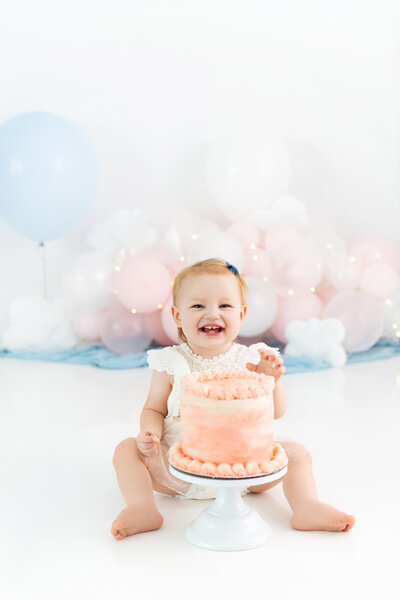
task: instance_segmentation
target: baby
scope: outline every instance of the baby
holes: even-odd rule
[[[281,382],[285,370],[282,359],[275,350],[262,343],[247,347],[235,341],[246,312],[246,284],[234,266],[219,259],[208,259],[188,267],[179,273],[174,280],[172,315],[176,323],[181,345],[148,351],[149,366],[153,369],[149,393],[140,418],[140,432],[137,437],[124,440],[116,448],[113,459],[119,486],[127,506],[112,523],[111,533],[118,540],[136,533],[158,529],[164,520],[156,506],[153,491],[169,495],[180,495],[186,498],[215,498],[216,488],[207,489],[179,481],[168,472],[167,449],[179,439],[179,417],[180,379],[187,373],[217,368],[239,370],[243,368],[274,377],[274,417],[279,419],[286,411],[286,395]],[[319,501],[309,453],[303,446],[294,442],[280,442],[289,457],[288,474],[273,483],[250,486],[241,493],[262,493],[282,481],[284,494],[293,512],[291,523],[294,529],[305,530],[350,531],[356,518]]]

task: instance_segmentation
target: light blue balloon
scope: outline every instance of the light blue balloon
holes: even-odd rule
[[[31,112],[16,116],[5,122],[0,128],[0,215],[14,228],[27,237],[40,242],[56,239],[72,228],[81,218],[90,206],[96,192],[98,171],[96,156],[90,143],[80,130],[67,120],[56,115],[42,112]]]

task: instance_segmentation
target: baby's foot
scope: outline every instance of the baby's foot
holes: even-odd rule
[[[349,531],[353,526],[355,522],[355,517],[342,512],[327,504],[317,501],[311,501],[294,512],[291,522],[293,528],[306,531],[307,530],[340,531]]]
[[[111,533],[117,540],[121,540],[125,537],[141,532],[154,530],[160,528],[162,525],[164,520],[161,514],[157,511],[156,507],[143,507],[134,505],[126,508],[120,513],[113,523],[111,529]]]

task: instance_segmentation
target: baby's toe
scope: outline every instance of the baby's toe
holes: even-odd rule
[[[113,522],[111,529],[111,533],[115,539],[120,540],[122,540],[125,536],[126,538],[126,530],[116,521]]]
[[[341,530],[347,532],[345,531],[350,531],[354,525],[356,520],[354,516],[353,515],[349,515],[345,513],[341,513],[340,523],[343,526]]]

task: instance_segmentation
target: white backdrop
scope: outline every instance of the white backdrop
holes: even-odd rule
[[[366,232],[386,235],[400,243],[399,113],[400,101],[398,34],[400,27],[399,11],[392,1],[353,0],[330,2],[311,0],[182,1],[174,0],[95,0],[3,0],[0,10],[0,60],[1,90],[0,122],[31,109],[52,112],[72,121],[89,137],[97,153],[100,169],[98,190],[91,209],[77,227],[61,239],[46,244],[50,295],[57,294],[60,276],[68,260],[85,249],[87,229],[113,209],[143,207],[159,202],[176,202],[224,224],[224,220],[211,201],[204,181],[204,160],[213,141],[235,129],[259,126],[282,138],[290,153],[294,171],[291,189],[306,205],[310,215],[329,221],[347,241]],[[14,296],[42,292],[41,258],[34,242],[25,239],[0,219],[0,333],[5,324],[8,304]]]

